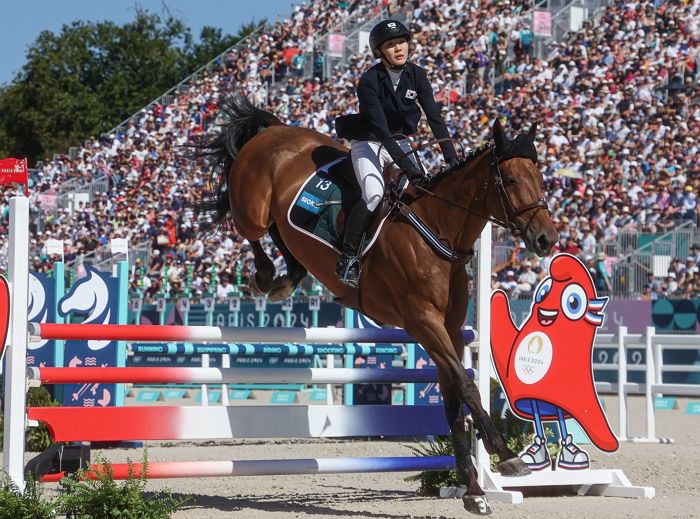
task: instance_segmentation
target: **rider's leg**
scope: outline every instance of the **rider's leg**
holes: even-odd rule
[[[373,211],[379,206],[384,192],[384,184],[382,174],[382,160],[376,155],[380,145],[374,142],[358,141],[353,141],[351,147],[351,156],[356,177],[362,192],[362,198],[355,205],[346,217],[343,250],[337,266],[337,272],[343,281],[352,286],[356,286],[359,282],[362,238],[371,220]]]
[[[352,141],[351,148],[351,157],[356,178],[362,192],[362,199],[369,210],[374,211],[379,205],[383,196],[384,190],[383,170],[385,165],[390,159],[387,151],[382,147],[381,156],[378,156],[380,146],[379,143],[370,141]]]

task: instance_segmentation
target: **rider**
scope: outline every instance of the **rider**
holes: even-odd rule
[[[374,57],[382,60],[361,75],[357,89],[361,124],[356,125],[351,138],[351,157],[356,177],[362,191],[362,197],[349,213],[346,220],[343,250],[337,265],[336,272],[344,283],[354,287],[358,286],[361,268],[361,243],[373,212],[379,205],[384,193],[383,168],[394,160],[412,184],[420,183],[425,179],[413,155],[405,155],[411,148],[407,140],[392,138],[393,134],[411,135],[416,132],[421,116],[421,106],[425,113],[432,132],[437,139],[448,138],[449,134],[433,94],[425,69],[408,61],[411,33],[405,25],[397,20],[387,19],[377,24],[370,32],[369,43]],[[451,141],[441,142],[441,148],[447,163],[451,165],[457,162],[457,154]]]

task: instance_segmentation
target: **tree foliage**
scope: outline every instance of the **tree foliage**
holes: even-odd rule
[[[204,27],[197,40],[181,21],[169,15],[163,17],[138,9],[133,20],[121,26],[109,21],[95,22],[76,21],[63,27],[59,33],[43,31],[27,51],[27,60],[10,85],[0,90],[0,154],[29,158],[32,162],[62,152],[88,138],[108,130],[180,81],[197,68],[238,41],[240,36],[225,35],[219,28]]]

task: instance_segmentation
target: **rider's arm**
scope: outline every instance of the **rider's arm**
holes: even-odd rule
[[[390,137],[387,119],[380,101],[378,89],[378,83],[372,81],[365,75],[360,80],[358,85],[357,92],[360,107],[360,111],[366,118],[372,136],[381,142],[399,168],[404,171],[415,167],[408,157],[406,157],[401,149],[394,139]]]
[[[430,127],[436,139],[450,138],[450,136],[438,106],[434,98],[432,88],[423,69],[416,67],[416,75],[418,100],[427,118]],[[457,155],[452,141],[445,141],[440,144],[446,162],[457,161]]]

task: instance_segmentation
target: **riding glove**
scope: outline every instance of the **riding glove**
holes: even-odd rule
[[[423,174],[416,166],[412,165],[404,170],[404,173],[408,179],[410,184],[415,185],[423,183],[426,180]]]

